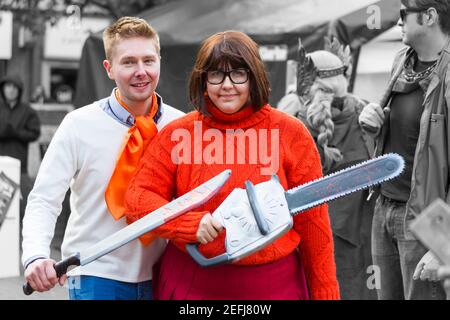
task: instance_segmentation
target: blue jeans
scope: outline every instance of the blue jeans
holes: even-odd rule
[[[446,296],[441,283],[419,280],[413,280],[414,271],[417,265],[423,256],[428,250],[417,240],[414,237],[409,229],[405,227],[406,203],[398,202],[380,195],[377,200],[375,205],[372,229],[372,255],[374,265],[379,267],[380,273],[380,288],[377,288],[378,300],[445,300]]]
[[[152,280],[136,283],[130,283],[92,276],[78,276],[68,278],[69,290],[69,296],[70,300],[152,300]]]

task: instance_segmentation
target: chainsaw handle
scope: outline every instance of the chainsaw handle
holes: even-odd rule
[[[262,235],[267,235],[269,232],[269,227],[267,222],[264,216],[259,203],[256,195],[256,191],[254,186],[248,179],[245,183],[246,190],[249,202],[256,221],[259,230]]]
[[[186,249],[189,254],[200,266],[204,267],[208,267],[226,263],[230,261],[230,256],[226,253],[224,253],[218,256],[211,258],[207,259],[209,258],[204,257],[198,249],[198,244],[186,244]]]
[[[254,185],[250,181],[246,180],[245,183],[246,191],[250,206],[254,216],[257,226],[259,230],[262,235],[267,235],[269,232],[269,227],[261,209],[260,203],[259,203]],[[204,267],[208,267],[226,263],[232,260],[231,256],[226,252],[222,254],[215,257],[209,259],[203,256],[198,249],[198,244],[187,244],[186,249],[189,254],[200,266]],[[277,180],[279,179],[275,176],[274,176]]]

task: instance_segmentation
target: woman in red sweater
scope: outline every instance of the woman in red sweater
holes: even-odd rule
[[[156,298],[165,299],[340,299],[333,255],[333,241],[326,204],[294,216],[294,227],[273,243],[257,252],[232,264],[202,268],[186,253],[185,244],[200,242],[200,252],[209,258],[224,252],[225,232],[211,214],[235,188],[243,188],[246,180],[256,184],[269,180],[272,174],[277,174],[282,185],[286,190],[322,176],[320,158],[313,139],[306,128],[294,118],[274,109],[268,104],[269,84],[267,74],[256,43],[243,33],[235,31],[228,31],[215,34],[204,41],[198,53],[196,62],[190,78],[189,88],[190,100],[197,110],[167,125],[150,144],[126,193],[127,219],[132,222],[198,186],[226,169],[233,170],[230,179],[215,197],[195,211],[189,212],[152,231],[150,235],[168,239],[169,243],[161,261],[160,272],[153,277]]]

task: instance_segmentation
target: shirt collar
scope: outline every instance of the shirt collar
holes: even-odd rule
[[[109,104],[111,111],[116,118],[116,119],[125,124],[130,126],[134,125],[135,120],[131,113],[121,106],[119,102],[118,102],[116,98],[115,93],[116,88],[114,88],[110,96],[109,100]]]
[[[114,88],[109,99],[109,105],[114,116],[121,122],[129,126],[133,126],[135,122],[135,118],[130,112],[120,105],[116,97],[115,90],[118,88]],[[162,106],[163,102],[161,97],[156,93],[158,105],[158,110],[153,118],[156,125],[157,124],[162,115]]]

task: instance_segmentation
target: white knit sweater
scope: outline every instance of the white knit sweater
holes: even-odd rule
[[[116,221],[108,211],[104,198],[105,190],[114,169],[118,154],[128,128],[111,117],[101,107],[102,100],[69,113],[61,123],[50,144],[41,165],[34,187],[29,196],[23,226],[23,250],[22,261],[25,265],[37,256],[50,257],[50,244],[54,234],[55,223],[61,211],[63,199],[67,190],[71,188],[70,206],[71,210],[62,246],[62,254],[63,258],[91,246],[127,225],[124,218]],[[87,265],[72,270],[71,275],[89,275],[133,283],[151,279],[151,268],[161,254],[165,246],[165,240],[157,239],[147,247],[143,247],[139,240],[135,240]],[[170,121],[183,115],[183,113],[164,104],[162,115],[157,125],[159,130]]]

